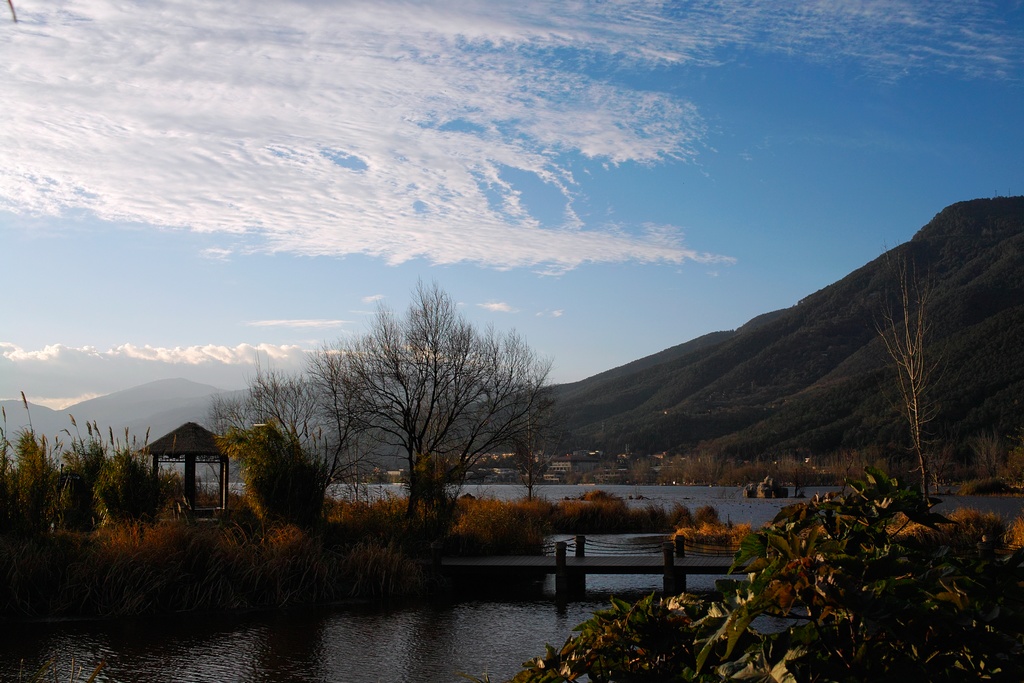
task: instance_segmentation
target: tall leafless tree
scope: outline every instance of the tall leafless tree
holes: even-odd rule
[[[926,426],[936,415],[936,406],[928,397],[937,364],[928,356],[929,326],[928,308],[931,291],[927,280],[919,276],[915,265],[908,258],[892,255],[887,262],[897,287],[896,294],[885,302],[877,330],[896,372],[897,399],[894,403],[907,424],[913,453],[916,459],[921,479],[921,489],[927,499],[929,492],[929,466],[927,452]]]
[[[344,385],[354,424],[372,432],[380,443],[401,453],[408,468],[408,515],[412,515],[421,507],[435,512],[447,507],[467,473],[483,454],[511,446],[530,428],[530,421],[545,399],[550,363],[536,355],[516,332],[500,334],[489,327],[480,331],[460,315],[456,302],[435,284],[428,286],[419,282],[412,303],[403,318],[382,305],[367,333],[320,349],[318,363],[337,365],[330,380]]]
[[[550,422],[554,400],[549,391],[545,391],[536,403],[534,413],[528,419],[525,429],[513,438],[513,460],[521,482],[527,488],[527,500],[533,500],[534,488],[541,480],[554,454],[550,446],[555,440],[551,438],[552,426]]]

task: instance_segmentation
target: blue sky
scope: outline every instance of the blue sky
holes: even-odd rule
[[[956,201],[1024,192],[1024,9],[1021,2],[904,1],[562,2],[228,2],[18,1],[19,21],[0,24],[0,83],[4,83],[0,143],[0,251],[6,290],[0,324],[0,398],[27,397],[53,407],[165,377],[183,377],[225,388],[243,387],[256,359],[289,372],[301,368],[303,354],[324,342],[364,331],[378,305],[403,311],[418,280],[437,281],[475,323],[519,331],[538,352],[552,358],[554,382],[579,380],[715,330],[732,329],[761,313],[790,306],[910,237],[942,208]]]

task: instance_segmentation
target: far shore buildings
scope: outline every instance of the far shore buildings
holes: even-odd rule
[[[569,479],[579,477],[593,472],[601,466],[604,454],[600,451],[590,451],[578,450],[569,454],[554,458],[550,461],[544,476],[544,480],[550,482],[564,482]]]

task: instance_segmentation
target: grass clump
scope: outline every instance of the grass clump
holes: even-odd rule
[[[1010,494],[1016,491],[1000,478],[993,477],[991,478],[977,479],[968,481],[962,484],[958,491],[958,495],[989,495]]]
[[[672,526],[671,515],[658,505],[651,503],[639,508],[630,508],[622,498],[602,490],[594,490],[584,495],[582,499],[563,500],[555,503],[550,520],[552,531],[559,533],[623,533],[634,532],[638,533],[668,531]]]
[[[898,516],[894,518],[893,536],[903,541],[910,539],[925,547],[947,547],[955,553],[960,554],[976,553],[978,545],[985,538],[996,546],[1008,544],[1008,528],[1004,519],[996,513],[984,512],[969,508],[960,508],[944,516],[949,523],[929,527],[914,523],[910,523],[903,517]]]
[[[457,504],[455,520],[446,543],[446,550],[465,555],[508,554],[538,554],[543,546],[548,526],[548,517],[551,513],[552,505],[544,501],[522,501],[508,502],[489,499],[461,498]]]

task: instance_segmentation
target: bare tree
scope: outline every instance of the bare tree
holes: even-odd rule
[[[413,515],[420,506],[436,512],[445,510],[469,469],[483,454],[511,445],[527,431],[544,398],[550,363],[538,357],[516,333],[497,334],[491,327],[479,332],[459,314],[456,303],[436,285],[418,284],[413,301],[404,318],[381,306],[367,334],[321,349],[321,359],[331,356],[339,365],[334,381],[345,383],[356,423],[374,433],[381,443],[398,450],[408,465],[408,514]]]
[[[894,403],[908,425],[912,452],[916,458],[921,480],[922,491],[927,499],[929,493],[929,472],[926,448],[926,427],[936,414],[935,404],[927,397],[937,365],[926,354],[929,329],[928,309],[930,290],[928,283],[920,278],[913,264],[904,258],[891,257],[888,262],[898,287],[895,303],[890,299],[885,303],[881,321],[875,326],[896,371],[898,398]]]
[[[1005,464],[1007,451],[1002,439],[994,428],[975,435],[968,440],[969,447],[974,455],[974,463],[978,477],[988,477],[993,478],[999,475]]]
[[[337,387],[325,385],[319,373],[321,366],[311,361],[307,375],[295,375],[264,368],[257,362],[255,375],[249,380],[248,392],[240,396],[216,399],[211,406],[210,416],[217,432],[244,431],[263,424],[271,424],[302,452],[316,471],[316,488],[322,497],[330,486],[357,470],[360,455],[354,447],[355,431],[349,407]]]
[[[544,391],[535,404],[534,414],[529,416],[524,430],[513,438],[513,460],[521,481],[527,490],[527,500],[533,500],[534,487],[542,478],[553,456],[550,446],[554,440],[549,438],[551,431],[550,417],[554,402],[549,391]]]

